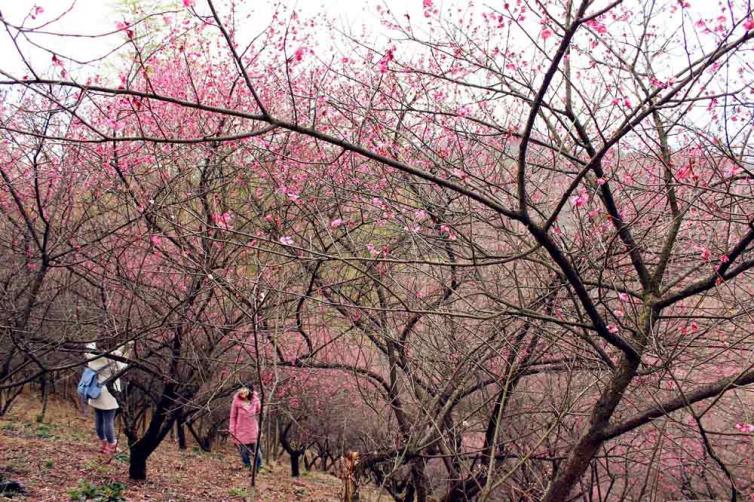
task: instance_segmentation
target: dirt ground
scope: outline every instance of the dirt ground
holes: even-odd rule
[[[23,395],[7,417],[0,418],[0,471],[6,478],[20,481],[28,491],[26,497],[15,496],[12,500],[55,501],[72,501],[72,490],[78,490],[73,496],[89,493],[89,500],[107,500],[107,496],[124,488],[121,501],[224,501],[243,500],[251,492],[248,471],[243,470],[234,449],[228,444],[208,454],[194,447],[182,451],[168,438],[148,460],[148,481],[134,482],[127,479],[128,463],[127,450],[120,452],[109,464],[96,452],[99,446],[93,430],[92,417],[85,417],[68,403],[52,402],[42,423],[35,421],[42,405],[35,399]],[[304,472],[299,480],[290,478],[287,464],[272,464],[259,474],[256,501],[338,501],[339,479],[324,473]],[[104,494],[105,498],[97,499],[93,497]]]

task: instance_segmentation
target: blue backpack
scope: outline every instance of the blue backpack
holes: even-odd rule
[[[98,372],[87,367],[84,370],[77,388],[78,393],[82,398],[97,399],[101,393],[101,385],[97,380]]]

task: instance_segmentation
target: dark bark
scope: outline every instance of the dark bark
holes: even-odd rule
[[[147,468],[146,463],[147,457],[139,453],[138,453],[132,449],[130,454],[129,471],[129,478],[138,481],[147,479]]]
[[[604,442],[604,432],[609,425],[609,421],[615,409],[621,400],[626,389],[635,375],[639,361],[633,358],[623,357],[608,387],[604,389],[592,412],[589,429],[582,436],[574,447],[565,463],[561,467],[542,502],[559,502],[567,500],[571,492],[584,474],[598,450]]]
[[[178,442],[178,446],[180,450],[184,450],[187,448],[186,441],[185,424],[182,413],[179,412],[176,421],[176,431]]]
[[[146,479],[146,462],[149,457],[169,433],[175,420],[175,416],[171,410],[176,397],[174,386],[172,384],[166,386],[163,391],[161,399],[156,408],[147,429],[141,438],[130,444],[130,457],[129,476],[131,479],[140,480]]]
[[[290,457],[291,472],[291,476],[295,478],[300,476],[300,459],[303,452],[301,450],[297,450],[292,453],[289,453]]]
[[[200,436],[200,434],[196,431],[191,422],[186,422],[185,424],[188,429],[190,433],[201,449],[206,452],[210,452],[214,441],[215,436],[214,431],[212,431],[204,436]]]

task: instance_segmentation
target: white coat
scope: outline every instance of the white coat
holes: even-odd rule
[[[111,359],[106,356],[97,357],[96,350],[96,344],[92,342],[86,346],[93,353],[86,353],[85,358],[91,359],[88,363],[88,367],[98,373],[97,378],[99,383],[102,384],[115,374],[126,368],[127,364],[117,361]],[[96,399],[88,399],[88,404],[96,409],[105,410],[119,409],[119,405],[117,401],[109,391],[107,387],[102,385],[100,396]],[[110,352],[114,355],[124,357],[127,350],[121,348]],[[121,390],[119,378],[110,383],[117,392]]]

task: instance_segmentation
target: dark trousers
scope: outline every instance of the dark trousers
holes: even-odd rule
[[[242,461],[245,467],[251,467],[250,459],[254,452],[256,445],[253,443],[243,445],[238,445],[238,446]],[[257,449],[256,462],[256,469],[258,470],[262,467],[261,448]]]
[[[115,443],[114,421],[117,411],[116,409],[106,410],[95,409],[95,426],[98,439],[105,440],[110,443]]]

